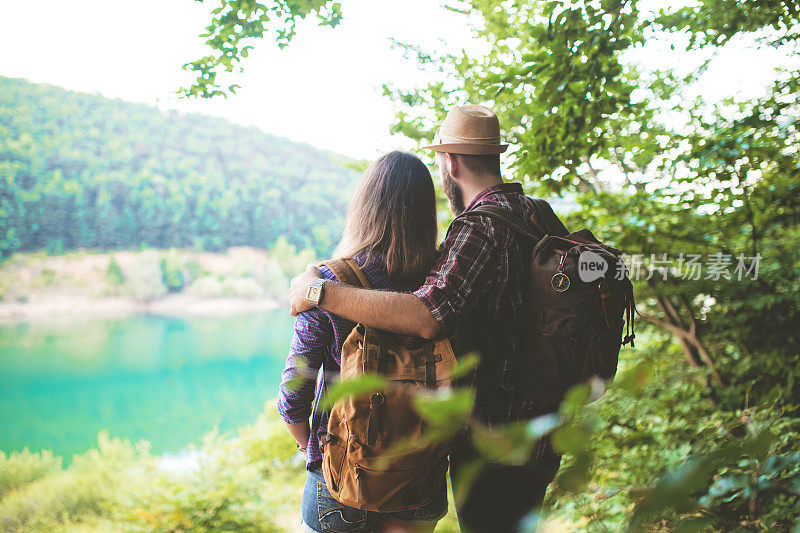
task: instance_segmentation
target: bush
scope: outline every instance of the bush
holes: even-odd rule
[[[289,278],[293,277],[305,270],[308,264],[316,262],[316,254],[314,250],[309,247],[297,253],[296,247],[288,242],[284,236],[280,236],[269,250],[270,258],[278,264],[278,265]]]
[[[235,277],[231,278],[225,278],[222,282],[222,291],[225,296],[244,298],[257,298],[263,295],[264,291],[260,284],[254,279],[250,277]]]
[[[149,459],[145,450],[135,448],[130,442],[111,438],[104,431],[98,435],[98,448],[75,457],[71,466],[66,470],[55,470],[18,490],[10,492],[0,502],[0,528],[4,531],[50,531],[54,525],[72,519],[94,517],[104,512],[106,499],[114,490],[125,486],[125,480],[131,467],[138,462],[141,464]]]
[[[63,246],[63,239],[55,239],[48,242],[46,246],[46,251],[48,255],[63,255],[64,251]]]
[[[197,532],[231,531],[256,532],[276,531],[270,524],[268,510],[259,504],[259,493],[264,481],[258,469],[246,461],[241,452],[222,455],[213,448],[220,444],[214,443],[206,451],[210,454],[201,458],[199,466],[196,470],[178,474],[155,471],[143,472],[132,484],[136,489],[118,493],[110,502],[111,514],[118,520],[142,531],[172,531],[189,530]]]
[[[42,269],[40,274],[32,286],[39,287],[46,287],[54,285],[56,281],[56,272],[52,268],[46,267]]]
[[[195,280],[189,288],[189,292],[203,298],[217,298],[222,296],[223,292],[223,287],[221,282],[216,277],[210,276],[202,276]]]
[[[182,269],[182,264],[177,250],[171,247],[160,260],[160,266],[162,277],[162,282],[170,292],[180,292],[184,286],[184,275]]]
[[[289,279],[284,271],[277,262],[273,260],[269,260],[266,264],[261,274],[265,290],[268,294],[278,296],[284,298],[289,288]]]
[[[125,277],[121,268],[119,264],[116,260],[113,254],[110,259],[109,265],[107,269],[106,276],[106,280],[109,285],[114,286],[119,286],[123,285],[125,281]]]
[[[184,278],[184,284],[190,284],[200,276],[203,273],[199,264],[196,260],[193,259],[186,262],[185,266],[186,274]]]
[[[270,532],[281,531],[272,521],[277,516],[298,516],[304,476],[304,463],[298,460],[293,440],[284,429],[276,413],[274,401],[269,403],[266,412],[252,425],[240,428],[238,437],[208,433],[199,449],[190,446],[190,454],[198,460],[196,466],[176,471],[164,467],[158,457],[149,454],[149,445],[145,442],[134,445],[125,440],[111,438],[103,431],[98,437],[98,448],[75,457],[68,469],[62,471],[60,459],[47,452],[36,454],[25,452],[2,458],[0,472],[6,494],[0,497],[0,531],[134,531],[139,532],[191,530],[197,532],[235,531]]]
[[[159,258],[156,251],[147,249],[143,249],[140,253],[135,256],[124,272],[126,282],[124,286],[125,291],[129,296],[137,299],[146,300],[160,296],[166,293],[167,289],[162,280],[162,276]]]
[[[9,456],[0,451],[0,501],[9,492],[20,488],[27,484],[60,470],[62,466],[62,461],[60,457],[55,457],[51,452],[46,450],[41,452],[33,453],[26,448],[21,452],[12,452]]]
[[[792,526],[800,521],[800,456],[797,452],[797,438],[800,428],[797,406],[778,402],[749,408],[723,409],[712,399],[706,381],[709,372],[687,366],[676,347],[650,341],[638,356],[640,360],[630,373],[622,372],[604,398],[584,408],[577,422],[590,429],[576,447],[579,452],[565,455],[558,477],[548,497],[552,520],[575,529],[594,531],[657,531],[790,531]],[[575,492],[567,490],[577,471],[584,468]],[[633,362],[629,358],[623,365],[630,367]],[[631,380],[631,372],[640,374]]]

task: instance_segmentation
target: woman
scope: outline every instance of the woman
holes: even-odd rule
[[[338,376],[342,345],[355,325],[318,307],[297,315],[295,330],[280,387],[278,410],[307,460],[307,479],[303,494],[302,515],[305,531],[398,531],[413,532],[432,531],[436,523],[448,511],[445,491],[424,507],[396,513],[380,513],[348,507],[335,500],[327,489],[322,472],[319,438],[326,433],[327,413],[313,410],[329,383]],[[411,292],[422,284],[435,259],[437,234],[435,195],[431,176],[425,165],[414,155],[395,151],[380,157],[365,172],[349,207],[344,235],[335,252],[335,257],[353,257],[360,266],[372,288]],[[336,280],[330,269],[321,267],[324,278]],[[323,374],[314,393],[315,380],[321,366]]]

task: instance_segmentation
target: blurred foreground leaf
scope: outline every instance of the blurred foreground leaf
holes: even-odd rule
[[[467,375],[477,367],[480,361],[480,357],[478,353],[474,352],[471,352],[461,357],[458,358],[458,363],[451,376],[452,379],[456,379]]]
[[[487,426],[476,424],[472,427],[472,439],[475,447],[488,461],[512,465],[520,465],[525,463],[530,457],[532,451],[538,439],[529,438],[528,423],[522,423],[510,424],[501,428],[491,428]]]
[[[342,380],[337,382],[330,387],[320,400],[320,406],[324,409],[329,409],[333,407],[334,403],[341,399],[351,396],[355,398],[359,398],[377,391],[383,390],[386,384],[384,379],[380,376],[368,374],[352,380]]]
[[[414,407],[423,419],[425,423],[424,435],[428,438],[434,440],[441,440],[453,435],[466,424],[473,410],[475,397],[472,389],[442,389],[433,394],[420,394],[414,397]]]

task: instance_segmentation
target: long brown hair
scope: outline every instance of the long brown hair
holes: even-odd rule
[[[382,253],[390,278],[405,282],[421,282],[428,273],[435,259],[437,235],[435,192],[430,172],[421,160],[412,154],[399,151],[392,151],[382,156],[372,163],[364,173],[348,208],[346,223],[343,236],[334,253],[334,257],[350,257],[365,251],[369,262],[373,253]]]

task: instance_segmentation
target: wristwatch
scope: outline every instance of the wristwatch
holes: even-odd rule
[[[324,282],[329,281],[326,279],[319,279],[315,281],[308,287],[306,295],[306,299],[315,306],[318,306],[320,301],[322,297],[323,287]]]

